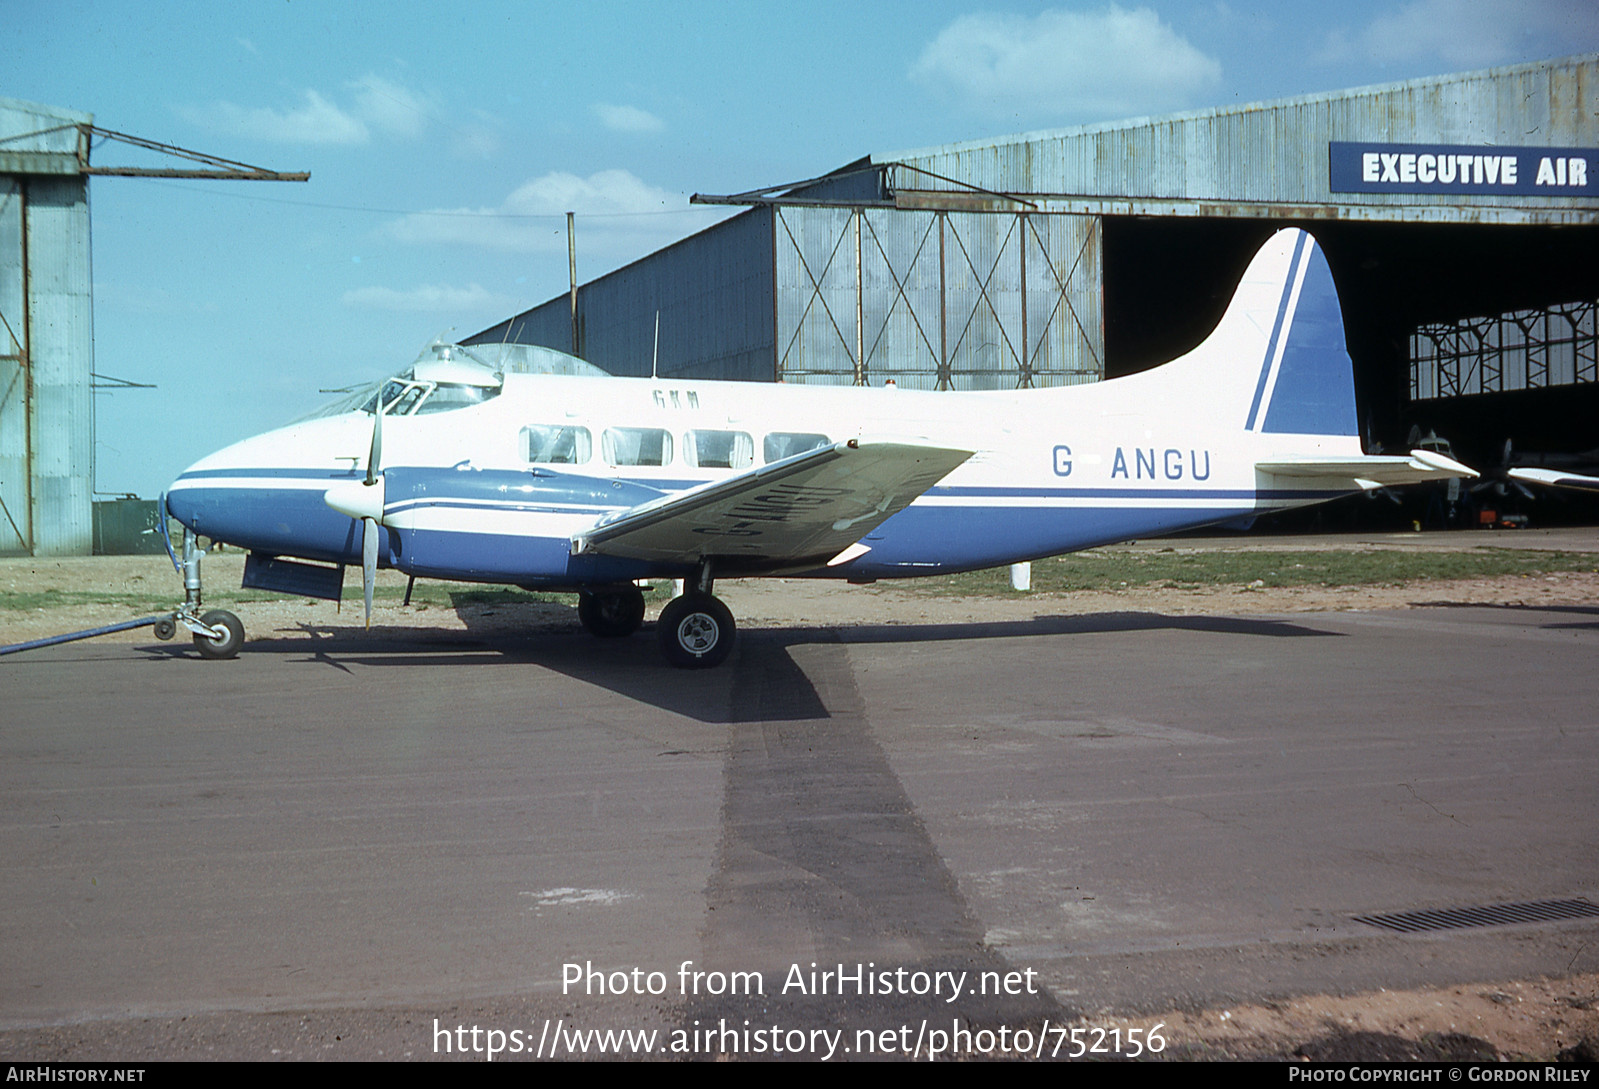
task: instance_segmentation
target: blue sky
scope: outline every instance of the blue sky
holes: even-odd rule
[[[0,95],[92,112],[99,126],[281,170],[311,170],[309,184],[96,178],[91,183],[97,372],[159,387],[98,395],[97,491],[154,496],[188,464],[219,446],[278,425],[329,399],[318,392],[401,370],[438,333],[467,335],[566,289],[565,210],[576,211],[580,279],[592,279],[725,215],[686,204],[690,192],[728,192],[812,176],[868,154],[1045,128],[1245,102],[1599,50],[1599,8],[1589,0],[1423,0],[1321,4],[1170,2],[1116,4],[922,3],[345,3],[296,0],[232,4],[0,0],[7,31],[0,45]],[[96,165],[155,165],[134,149],[111,143],[95,150]]]

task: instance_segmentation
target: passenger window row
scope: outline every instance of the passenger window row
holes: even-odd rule
[[[674,463],[674,434],[661,428],[606,428],[600,436],[600,456],[605,464],[613,467],[664,466]],[[529,425],[520,431],[521,455],[529,464],[578,465],[589,463],[593,455],[593,438],[588,427],[569,425]],[[754,464],[754,440],[748,432],[703,429],[684,432],[679,450],[684,467],[742,470]],[[762,442],[763,463],[768,464],[832,443],[825,434],[776,432],[765,435]]]

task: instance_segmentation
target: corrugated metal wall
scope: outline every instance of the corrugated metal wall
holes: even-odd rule
[[[660,314],[659,372],[661,376],[709,379],[772,379],[773,309],[771,211],[763,208],[747,212],[578,288],[578,356],[615,375],[650,376],[656,313]],[[466,344],[491,344],[506,340],[571,351],[572,329],[569,296],[563,295],[510,320],[471,337]]]
[[[890,168],[894,189],[962,192],[973,186],[1005,193],[1074,195],[1097,198],[1354,205],[1370,207],[1370,218],[1402,220],[1418,207],[1448,206],[1459,221],[1472,221],[1473,208],[1505,203],[1501,197],[1331,193],[1328,172],[1328,144],[1336,140],[1475,145],[1590,147],[1599,146],[1599,57],[1591,55],[1217,110],[1199,111],[1153,119],[1030,134],[875,156],[877,163],[900,162],[966,184],[960,185],[911,170]],[[1592,208],[1591,197],[1538,197],[1539,208]]]
[[[29,440],[29,387],[25,366],[24,280],[23,273],[23,209],[22,186],[17,178],[0,176],[0,554],[30,552],[32,536]]]
[[[90,260],[90,223],[86,177],[79,173],[77,124],[93,122],[90,115],[6,99],[0,101],[0,552],[46,555],[89,554],[93,541],[94,422],[92,393],[93,349]]]
[[[32,178],[27,182],[28,356],[32,375],[34,555],[89,554],[93,540],[92,510],[94,409],[91,386],[93,348],[87,179],[82,177]]]
[[[1094,381],[1104,375],[1099,220],[1088,216],[906,211],[892,209],[788,206],[776,209],[778,374],[784,381],[879,385],[890,379],[903,387],[931,389],[1017,388]]]

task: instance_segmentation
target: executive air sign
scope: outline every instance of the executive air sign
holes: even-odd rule
[[[1330,190],[1343,193],[1557,196],[1599,196],[1599,150],[1579,148],[1543,148],[1334,142],[1329,144]]]

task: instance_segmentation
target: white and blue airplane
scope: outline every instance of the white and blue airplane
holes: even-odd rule
[[[1330,267],[1310,235],[1290,228],[1271,237],[1253,259],[1217,329],[1193,351],[1152,371],[1091,385],[1033,390],[961,392],[509,373],[461,361],[425,363],[293,425],[233,445],[195,463],[170,487],[164,509],[192,533],[250,550],[245,585],[337,598],[344,565],[362,564],[368,623],[375,570],[577,593],[580,622],[597,636],[626,637],[643,625],[642,579],[682,579],[687,590],[663,609],[656,628],[664,656],[677,667],[714,667],[732,649],[736,624],[713,590],[718,578],[783,575],[868,581],[980,569],[1245,518],[1382,486],[1476,474],[1435,451],[1367,457],[1358,434],[1352,367]],[[182,615],[207,657],[232,656],[244,636],[236,617]],[[198,562],[190,602],[198,608]]]

